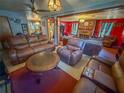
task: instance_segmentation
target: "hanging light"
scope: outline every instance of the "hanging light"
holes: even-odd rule
[[[82,23],[85,21],[85,20],[81,18],[80,20],[79,18],[79,22]]]
[[[60,11],[62,7],[61,2],[60,0],[49,0],[48,3],[48,7],[50,11]]]

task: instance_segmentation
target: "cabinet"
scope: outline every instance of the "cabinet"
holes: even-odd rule
[[[79,22],[78,31],[78,37],[82,38],[83,36],[83,38],[86,37],[91,37],[93,33],[95,28],[96,20],[86,20],[83,22]]]

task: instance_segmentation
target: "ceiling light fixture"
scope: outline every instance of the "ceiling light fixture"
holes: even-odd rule
[[[79,22],[82,23],[86,20],[83,19],[79,19]]]
[[[48,7],[50,11],[60,11],[62,7],[61,2],[60,0],[49,0],[48,3]]]

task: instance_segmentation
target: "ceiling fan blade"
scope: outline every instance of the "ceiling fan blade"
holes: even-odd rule
[[[25,11],[33,11],[31,10],[22,10]]]
[[[42,12],[50,12],[50,10],[47,10],[39,9],[35,11]]]
[[[34,4],[34,0],[31,0],[31,3]]]
[[[35,8],[34,1],[35,0],[31,0],[32,6],[32,8]]]
[[[39,15],[41,15],[37,12],[33,12],[35,13]]]

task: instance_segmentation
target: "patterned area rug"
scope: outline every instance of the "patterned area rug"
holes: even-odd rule
[[[25,68],[23,68],[21,69],[16,71],[12,73],[11,73],[10,77],[12,81],[12,90],[13,92],[11,93],[72,93],[73,89],[77,82],[77,80],[73,78],[63,71],[61,69],[57,68],[51,70],[43,73],[39,76],[39,74],[40,73],[34,73],[29,71]],[[38,84],[36,81],[38,77],[40,77],[41,82]]]

